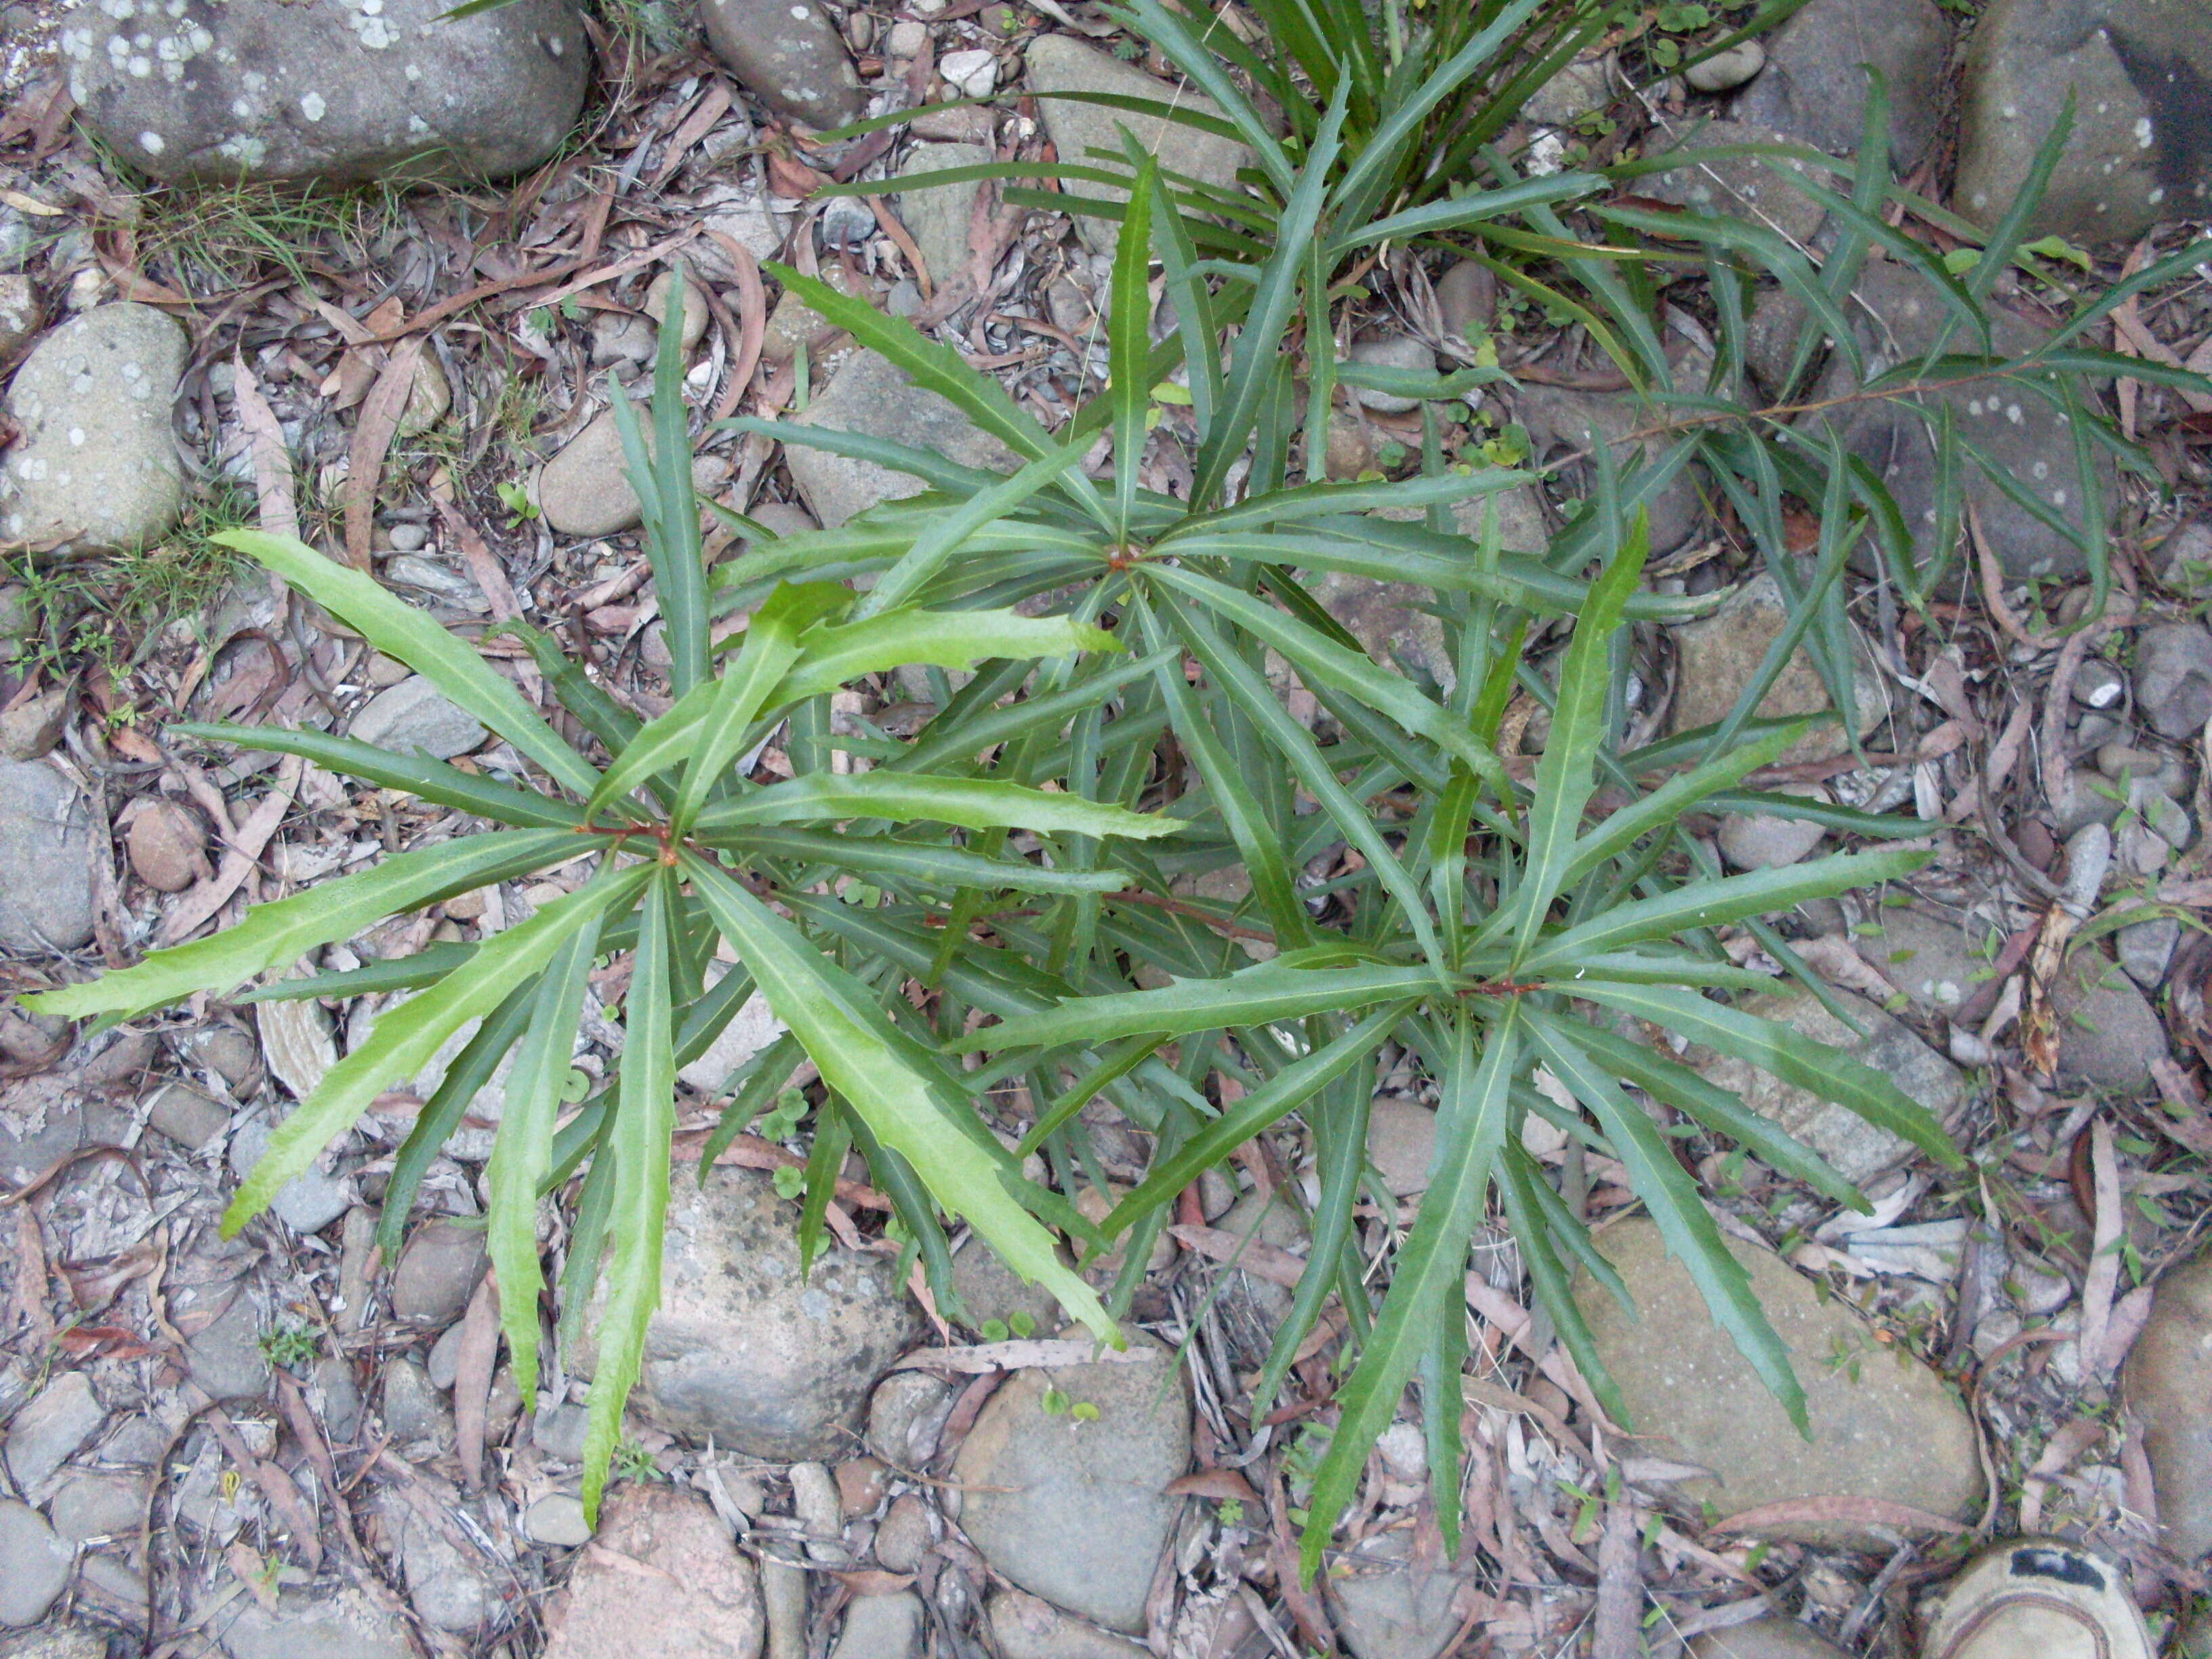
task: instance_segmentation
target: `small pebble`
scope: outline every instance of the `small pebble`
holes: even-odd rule
[[[1693,89],[1711,94],[1731,90],[1750,81],[1763,70],[1767,58],[1764,46],[1756,40],[1744,40],[1693,65],[1684,72],[1684,78]]]
[[[995,56],[988,50],[970,49],[949,53],[939,60],[939,70],[947,83],[966,97],[984,98],[994,89],[997,70]]]

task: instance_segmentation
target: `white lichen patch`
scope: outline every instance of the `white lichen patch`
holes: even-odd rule
[[[299,102],[302,117],[311,123],[319,123],[325,114],[327,106],[325,100],[319,93],[311,91],[301,97]]]
[[[160,133],[149,130],[140,132],[137,141],[141,149],[148,155],[157,155],[162,153],[167,146]]]

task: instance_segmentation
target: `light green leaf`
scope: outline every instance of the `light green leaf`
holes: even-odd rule
[[[218,723],[175,722],[166,727],[167,733],[237,744],[247,749],[298,755],[330,770],[500,823],[522,827],[567,828],[583,823],[583,813],[572,803],[538,792],[515,788],[424,755],[400,755],[356,740],[312,730],[288,730]]]
[[[902,822],[924,819],[974,830],[1024,829],[1045,834],[1064,833],[1149,839],[1176,834],[1185,821],[1161,815],[1135,813],[1115,805],[994,781],[921,776],[879,770],[851,775],[813,775],[769,786],[738,800],[715,803],[702,811],[696,825],[702,834],[746,824],[875,818]]]
[[[864,675],[911,665],[964,670],[994,659],[1024,659],[1060,657],[1079,652],[1119,652],[1122,646],[1109,631],[1067,617],[1030,617],[1011,610],[942,611],[902,608],[850,623],[817,626],[803,636],[804,655],[767,706],[772,708],[841,688]]]
[[[800,586],[780,585],[754,615],[738,656],[713,683],[715,693],[704,714],[696,744],[684,768],[677,805],[671,817],[671,830],[679,837],[690,829],[708,795],[740,752],[752,722],[762,712],[778,682],[800,655],[799,633],[832,606],[842,606],[849,596],[838,584],[819,583]]]
[[[22,999],[39,1013],[72,1018],[104,1014],[129,1018],[204,991],[219,997],[259,974],[289,969],[307,951],[349,938],[387,915],[417,908],[441,898],[544,867],[606,842],[562,830],[532,830],[465,836],[386,859],[370,871],[324,884],[281,901],[254,907],[238,926],[209,938],[154,952],[133,968]]]
[[[659,1300],[674,1115],[672,984],[675,949],[675,872],[650,866],[655,877],[646,894],[635,968],[624,1005],[626,1035],[616,1115],[599,1152],[615,1162],[605,1307],[598,1330],[598,1353],[589,1399],[581,1495],[587,1523],[594,1526],[613,1453],[620,1442],[624,1407],[642,1368],[647,1327]]]
[[[954,1039],[945,1046],[950,1054],[1094,1042],[1146,1034],[1182,1035],[1219,1028],[1253,1025],[1319,1012],[1357,1011],[1382,1002],[1433,995],[1448,989],[1425,966],[1370,963],[1323,969],[1302,968],[1271,960],[1218,980],[1178,980],[1158,990],[1074,997],[1052,1008],[1012,1018]]]
[[[528,1024],[506,1086],[500,1126],[487,1170],[489,1193],[487,1243],[499,1290],[501,1321],[525,1413],[536,1410],[539,1330],[538,1301],[544,1283],[537,1237],[538,1195],[550,1168],[551,1140],[568,1079],[582,1005],[599,939],[603,913],[591,916],[556,951],[540,981]]]
[[[304,1172],[331,1139],[352,1124],[387,1086],[419,1073],[449,1036],[465,1023],[489,1013],[519,981],[541,970],[564,941],[588,921],[636,895],[653,866],[637,866],[618,872],[605,872],[579,890],[545,906],[528,920],[483,942],[473,957],[442,980],[380,1016],[368,1040],[337,1062],[307,1100],[279,1127],[223,1217],[222,1234],[229,1238],[268,1206],[279,1190]]]
[[[727,874],[706,860],[686,852],[682,861],[701,901],[742,958],[773,1011],[800,1040],[829,1086],[860,1115],[878,1142],[904,1158],[939,1203],[969,1223],[1002,1262],[1026,1281],[1043,1285],[1101,1340],[1121,1348],[1124,1339],[1090,1286],[1060,1261],[1053,1237],[1007,1192],[1000,1169],[951,1120],[932,1094],[927,1081],[902,1058],[898,1035],[868,993]]]
[[[295,538],[241,529],[220,532],[211,539],[252,556],[305,595],[360,632],[376,648],[417,670],[446,696],[540,766],[558,782],[580,794],[589,794],[598,775],[592,768],[549,727],[514,685],[487,665],[469,644],[458,639],[424,612],[395,598],[372,577],[335,562]]]
[[[1604,740],[1613,638],[1622,623],[1626,599],[1639,584],[1648,544],[1648,518],[1639,510],[1628,538],[1596,580],[1577,623],[1561,670],[1550,736],[1536,769],[1518,908],[1516,967],[1535,941],[1575,851],[1583,811],[1595,787],[1595,761]]]

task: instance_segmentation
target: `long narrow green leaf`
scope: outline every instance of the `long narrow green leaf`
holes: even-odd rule
[[[1613,637],[1622,623],[1627,595],[1639,584],[1648,546],[1648,515],[1639,511],[1626,543],[1594,584],[1573,633],[1562,667],[1550,734],[1536,769],[1518,908],[1516,968],[1534,942],[1575,854],[1583,814],[1596,784],[1595,758],[1606,743]]]
[[[827,1084],[865,1121],[877,1139],[905,1159],[940,1205],[967,1220],[1007,1267],[1028,1282],[1042,1284],[1102,1341],[1121,1347],[1124,1340],[1089,1285],[1060,1261],[1052,1236],[1007,1192],[999,1168],[952,1120],[901,1051],[902,1041],[883,1012],[858,984],[737,882],[708,861],[686,852],[682,865],[718,926],[737,950],[775,1013],[800,1040]]]
[[[1330,968],[1304,968],[1277,960],[1256,964],[1224,978],[1199,981],[1180,980],[1160,989],[1073,998],[1055,1007],[1012,1018],[953,1039],[945,1046],[950,1054],[1097,1042],[1143,1034],[1179,1036],[1219,1028],[1255,1025],[1322,1012],[1358,1011],[1387,1001],[1437,994],[1447,989],[1426,967],[1378,963]]]
[[[597,1355],[589,1398],[581,1496],[587,1524],[594,1526],[630,1391],[642,1370],[647,1328],[660,1295],[674,1108],[672,985],[675,969],[674,874],[654,866],[645,896],[638,948],[625,1005],[625,1042],[617,1106],[599,1155],[613,1158],[615,1170],[607,1230],[612,1243],[605,1309],[599,1323]]]
[[[501,1324],[525,1413],[535,1412],[538,1372],[538,1297],[544,1283],[536,1231],[539,1190],[550,1165],[552,1135],[567,1083],[585,995],[604,914],[589,918],[556,952],[541,977],[528,1027],[506,1087],[504,1109],[488,1169],[488,1251],[498,1280]]]
[[[1899,878],[1925,865],[1931,854],[1917,849],[1834,854],[1796,865],[1690,884],[1620,906],[1565,932],[1547,937],[1522,963],[1527,974],[1547,976],[1571,974],[1583,957],[1646,939],[1671,938],[1683,932],[1788,909],[1810,898],[1826,896]]]
[[[1149,435],[1151,297],[1148,286],[1153,196],[1158,176],[1158,163],[1140,149],[1124,128],[1123,143],[1141,157],[1124,216],[1112,271],[1108,339],[1115,470],[1112,515],[1115,541],[1127,543],[1143,459]]]
[[[817,625],[804,636],[805,656],[778,689],[770,708],[838,689],[866,674],[912,665],[965,671],[993,659],[1034,659],[1060,657],[1077,653],[1118,652],[1123,648],[1113,633],[1070,617],[1031,617],[1012,610],[943,611],[901,608],[848,623]]]
[[[678,837],[688,832],[707,798],[744,747],[748,730],[789,669],[801,656],[800,635],[815,620],[847,603],[848,594],[838,584],[781,585],[753,616],[738,656],[713,684],[714,694],[702,719],[696,744],[685,763],[670,828]]]
[[[538,765],[562,786],[587,795],[597,778],[594,769],[546,725],[514,685],[494,672],[469,645],[453,636],[426,613],[395,598],[372,577],[336,562],[295,538],[240,529],[221,532],[211,539],[252,556],[359,632],[380,651],[407,664],[428,678],[441,693]]]
[[[1112,805],[995,781],[924,776],[879,770],[849,775],[817,774],[771,785],[737,800],[716,803],[702,812],[696,826],[702,834],[744,825],[867,818],[933,821],[974,830],[1023,829],[1044,833],[1152,839],[1176,833],[1185,826],[1182,819],[1134,812]]]
[[[1964,1168],[1964,1160],[1948,1134],[1927,1109],[1903,1092],[1887,1075],[1787,1025],[1744,1012],[1682,988],[1593,980],[1576,983],[1577,994],[1656,1024],[1664,1029],[1747,1061],[1800,1088],[1834,1101],[1923,1150],[1948,1169]]]
[[[1342,1036],[1285,1067],[1261,1088],[1247,1094],[1162,1158],[1139,1185],[1099,1224],[1109,1237],[1119,1236],[1136,1218],[1170,1200],[1205,1170],[1355,1068],[1386,1040],[1414,1004],[1407,1001],[1377,1008]]]
[[[573,804],[537,792],[515,788],[423,755],[402,755],[349,738],[312,730],[289,730],[220,723],[175,722],[165,728],[168,733],[300,756],[333,771],[497,822],[523,827],[566,828],[583,823],[583,814]]]
[[[64,987],[23,999],[36,1012],[72,1018],[107,1013],[127,1018],[204,991],[219,996],[262,973],[287,969],[312,949],[352,936],[378,921],[496,881],[532,872],[607,843],[562,830],[530,830],[465,836],[386,859],[374,868],[252,909],[240,925],[203,939],[154,952],[137,965],[80,985]]]
[[[417,1074],[459,1027],[490,1012],[520,980],[541,971],[564,941],[589,921],[636,895],[653,866],[604,872],[584,887],[545,906],[527,920],[481,944],[473,957],[442,981],[380,1015],[367,1041],[338,1060],[306,1102],[278,1127],[223,1217],[222,1235],[231,1237],[307,1167],[331,1139],[352,1125],[385,1088]]]
[[[1530,1034],[1548,1067],[1599,1119],[1628,1173],[1631,1188],[1643,1199],[1667,1246],[1690,1274],[1717,1322],[1780,1403],[1801,1434],[1810,1437],[1804,1393],[1792,1366],[1789,1349],[1771,1327],[1745,1269],[1733,1258],[1705,1207],[1694,1182],[1680,1165],[1647,1113],[1624,1095],[1613,1078],[1575,1043],[1571,1034],[1533,1011],[1528,1019]]]
[[[1316,1474],[1301,1549],[1301,1578],[1312,1583],[1335,1523],[1358,1490],[1370,1449],[1395,1415],[1404,1389],[1444,1319],[1464,1324],[1464,1280],[1470,1247],[1505,1135],[1513,1076],[1518,1068],[1522,1008],[1515,999],[1486,1030],[1478,1061],[1468,1014],[1455,1012],[1452,1050],[1442,1085],[1431,1182],[1412,1233],[1395,1257],[1390,1287],[1352,1376],[1339,1391],[1340,1421]]]

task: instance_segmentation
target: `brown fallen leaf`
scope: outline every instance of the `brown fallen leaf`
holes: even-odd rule
[[[188,889],[165,922],[159,939],[163,945],[176,944],[218,913],[234,891],[243,884],[291,806],[303,767],[301,757],[289,756],[279,764],[273,786],[240,827],[226,837],[229,846],[215,876]]]
[[[915,1583],[915,1575],[909,1573],[896,1573],[880,1569],[833,1571],[830,1575],[846,1585],[857,1596],[872,1596],[893,1594],[907,1589]]]
[[[299,538],[294,476],[289,453],[279,422],[240,353],[234,352],[234,392],[256,482],[259,528],[269,534]]]
[[[1265,1280],[1290,1288],[1297,1287],[1307,1265],[1304,1258],[1236,1232],[1211,1227],[1176,1224],[1164,1229],[1169,1236],[1198,1255],[1233,1266]]]
[[[371,545],[374,505],[385,461],[412,393],[416,372],[424,348],[423,337],[416,334],[399,341],[362,404],[349,452],[349,472],[344,487],[345,562],[365,574],[372,570]]]
[[[488,1272],[478,1284],[467,1307],[458,1346],[454,1392],[456,1454],[465,1485],[472,1490],[481,1484],[489,1401],[500,1336],[500,1309],[495,1276]]]
[[[1186,1474],[1170,1482],[1164,1490],[1168,1496],[1194,1495],[1218,1501],[1237,1501],[1256,1508],[1262,1500],[1240,1472],[1233,1469],[1212,1468]]]

